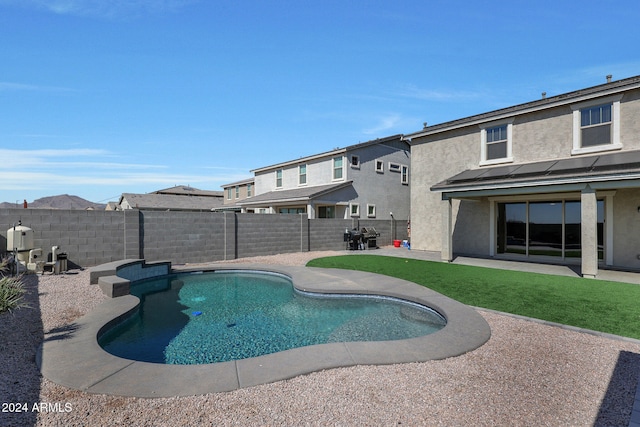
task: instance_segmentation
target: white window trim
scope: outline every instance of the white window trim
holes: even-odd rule
[[[307,186],[307,181],[308,183],[307,176],[307,164],[303,164],[298,166],[298,186]],[[304,172],[305,181],[304,183],[300,182],[300,180],[303,175],[302,173],[301,175],[301,169],[304,165],[305,169],[305,174]]]
[[[376,159],[374,164],[375,170],[378,173],[384,173],[384,161],[380,159]],[[380,166],[380,168],[378,168],[378,163]]]
[[[376,209],[375,204],[367,204],[367,217],[371,218],[375,218],[376,216]],[[373,208],[373,212],[371,212],[371,208]]]
[[[284,183],[284,171],[283,169],[279,169],[275,171],[275,188],[282,188]],[[280,185],[278,185],[278,172],[280,172]]]
[[[620,102],[622,98],[622,94],[617,95],[584,102],[577,104],[571,106],[573,113],[573,146],[571,154],[575,155],[617,150],[621,149],[623,146],[620,140]],[[607,144],[582,148],[581,145],[581,109],[607,104],[611,104],[611,133],[611,143]]]
[[[252,184],[247,184],[247,190],[246,188],[247,194],[247,198],[253,197],[252,196]]]
[[[227,200],[232,200],[232,189],[233,188],[229,187],[227,189]]]
[[[510,118],[508,119],[487,123],[480,125],[481,131],[481,139],[480,143],[481,155],[481,159],[479,163],[480,166],[500,164],[513,162],[512,149],[513,137],[513,123],[516,118]],[[487,145],[486,130],[497,126],[507,125],[507,150],[506,157],[503,158],[487,160]]]
[[[400,170],[401,178],[401,184],[406,185],[410,184],[409,183],[410,178],[409,177],[409,166],[407,165],[401,165],[401,172]],[[404,169],[406,168],[406,180],[403,179],[403,175],[405,175],[403,172],[403,168]]]
[[[388,170],[391,172],[395,172],[400,173],[401,171],[401,164],[393,162],[389,162],[388,165]]]
[[[349,163],[351,168],[354,169],[360,169],[360,159],[358,155],[351,155],[350,157],[350,161]],[[357,160],[356,164],[353,164],[353,160],[354,158]]]
[[[349,213],[351,217],[358,217],[360,216],[359,203],[350,203],[349,206]],[[355,214],[354,211],[354,207],[355,209]]]
[[[238,199],[240,198],[240,188],[239,186],[235,186],[235,198]]]
[[[336,181],[336,182],[345,180],[346,173],[345,168],[345,156],[335,156],[337,157],[332,157],[331,164],[332,169],[331,171],[332,181]],[[340,178],[336,178],[335,176],[335,172],[337,169],[335,166],[335,160],[339,158],[343,159],[342,160],[342,177]]]

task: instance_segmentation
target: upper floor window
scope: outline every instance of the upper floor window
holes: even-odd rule
[[[239,186],[235,186],[235,197],[237,200],[240,196],[240,188]]]
[[[283,171],[284,170],[280,169],[276,171],[276,188],[278,188],[282,187],[283,183],[282,177],[283,173]]]
[[[334,180],[338,180],[343,178],[343,159],[340,155],[340,157],[337,157],[333,158],[333,178]]]
[[[619,127],[620,120],[619,116],[621,95],[602,99],[597,101],[578,104],[573,107],[573,147],[572,154],[580,154],[621,148],[619,132]]]
[[[408,170],[409,170],[408,166],[404,165],[402,165],[401,168],[401,183],[404,184],[409,184],[409,174]]]
[[[299,184],[302,185],[306,184],[307,182],[306,165],[299,165]]]
[[[350,164],[352,168],[358,169],[360,166],[360,161],[359,156],[355,155],[352,155]]]
[[[375,168],[376,172],[383,173],[384,173],[384,162],[381,160],[377,159],[376,161],[375,159]]]
[[[510,121],[492,124],[481,129],[481,160],[480,164],[489,164],[509,162],[512,161],[512,126],[513,118]]]
[[[252,185],[253,184],[249,183],[247,185],[247,197],[251,197],[252,195]]]
[[[227,189],[227,199],[230,200],[232,199],[232,188],[230,187],[228,188]]]

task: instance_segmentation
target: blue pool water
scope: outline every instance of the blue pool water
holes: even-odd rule
[[[444,328],[445,321],[439,314],[423,306],[388,298],[353,296],[322,296],[297,292],[288,278],[276,274],[235,271],[176,275],[141,282],[132,286],[131,293],[142,299],[138,313],[103,334],[99,340],[101,347],[114,355],[135,360],[171,364],[204,364],[249,358],[304,346],[334,342],[398,340],[426,335]]]

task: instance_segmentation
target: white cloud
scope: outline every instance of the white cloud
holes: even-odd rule
[[[392,129],[397,128],[402,121],[400,115],[396,114],[392,114],[379,118],[377,122],[373,127],[363,130],[363,133],[367,135],[378,134],[383,133]]]
[[[201,0],[0,0],[0,4],[7,4],[40,9],[61,15],[69,15],[104,18],[110,19],[117,18],[129,18],[140,14],[149,13],[155,13],[172,12],[185,6]]]
[[[17,91],[36,91],[59,92],[68,92],[73,91],[73,89],[61,87],[45,86],[30,84],[11,82],[0,82],[0,92]]]

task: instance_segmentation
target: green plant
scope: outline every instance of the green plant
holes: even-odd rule
[[[17,276],[15,277],[0,275],[0,313],[7,311],[11,312],[15,309],[29,307],[29,304],[23,301],[26,290],[21,276]],[[7,268],[7,261],[2,261],[0,264],[0,272],[6,272]]]

